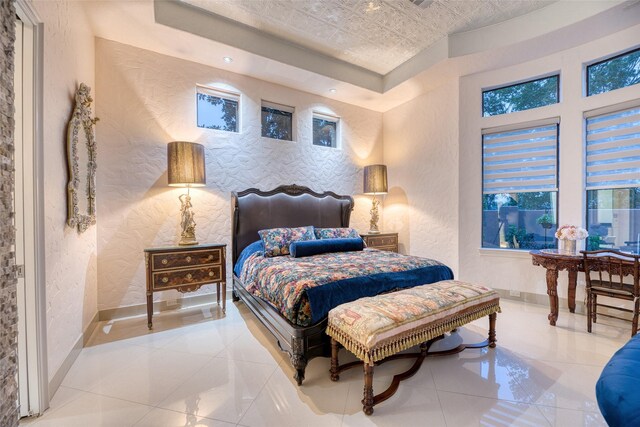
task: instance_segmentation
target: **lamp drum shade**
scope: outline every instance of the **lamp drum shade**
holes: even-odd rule
[[[182,141],[174,141],[167,144],[168,182],[169,186],[184,187],[199,187],[206,185],[206,176],[205,163],[204,146],[200,144]]]
[[[386,165],[381,165],[373,165],[365,166],[364,171],[364,194],[385,194],[388,192],[387,175],[387,169]]]

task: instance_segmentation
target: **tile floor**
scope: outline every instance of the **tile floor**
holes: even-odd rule
[[[457,355],[428,359],[414,377],[402,383],[396,395],[375,408],[374,416],[368,417],[361,412],[362,373],[356,369],[342,373],[340,382],[332,383],[328,376],[329,358],[313,358],[307,369],[305,383],[299,389],[295,384],[288,358],[279,351],[274,339],[242,304],[229,303],[226,316],[216,304],[155,315],[153,332],[147,331],[145,317],[102,322],[68,374],[43,417],[23,422],[37,427],[58,426],[299,426],[416,425],[443,426],[606,426],[598,411],[594,393],[594,385],[604,364],[627,339],[630,332],[627,324],[596,324],[593,334],[587,334],[585,316],[561,311],[557,327],[548,326],[546,307],[504,300],[497,324],[498,347],[494,349],[469,349]],[[479,342],[485,338],[488,321],[482,318],[437,344],[441,347],[453,346],[460,342]],[[406,369],[413,362],[400,360],[377,367],[373,389],[378,392],[386,387],[394,374]],[[349,358],[341,352],[341,362]]]

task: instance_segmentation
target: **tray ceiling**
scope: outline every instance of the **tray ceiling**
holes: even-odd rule
[[[413,0],[285,0],[181,0],[184,2],[286,40],[290,42],[383,75],[388,73],[448,35],[476,29],[505,21],[541,8],[554,2],[546,0]]]

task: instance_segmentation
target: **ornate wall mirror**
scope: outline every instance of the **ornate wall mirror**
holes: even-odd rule
[[[75,95],[75,104],[67,132],[67,158],[69,179],[67,184],[68,204],[67,224],[81,232],[85,231],[89,226],[96,223],[95,203],[96,157],[96,145],[94,127],[99,118],[92,118],[90,88],[82,82]]]

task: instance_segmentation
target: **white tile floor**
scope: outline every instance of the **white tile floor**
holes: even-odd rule
[[[497,324],[498,348],[466,351],[457,355],[428,359],[414,377],[402,383],[396,395],[376,407],[373,416],[367,417],[361,411],[363,381],[361,370],[355,369],[342,373],[340,382],[332,383],[328,376],[329,358],[316,358],[309,363],[303,387],[296,387],[288,358],[279,351],[274,339],[242,304],[229,303],[226,316],[214,305],[155,315],[153,332],[147,331],[145,317],[102,323],[71,369],[44,416],[24,423],[38,427],[55,426],[288,426],[422,425],[437,426],[590,426],[605,425],[595,402],[594,385],[606,360],[629,339],[630,325],[597,323],[592,334],[587,334],[585,316],[561,311],[557,327],[548,326],[546,307],[504,300]],[[440,347],[457,345],[459,341],[478,342],[485,338],[488,321],[482,318],[439,343]],[[375,368],[374,392],[383,391],[394,374],[406,369],[413,362],[400,360]],[[349,358],[341,352],[342,361]]]

